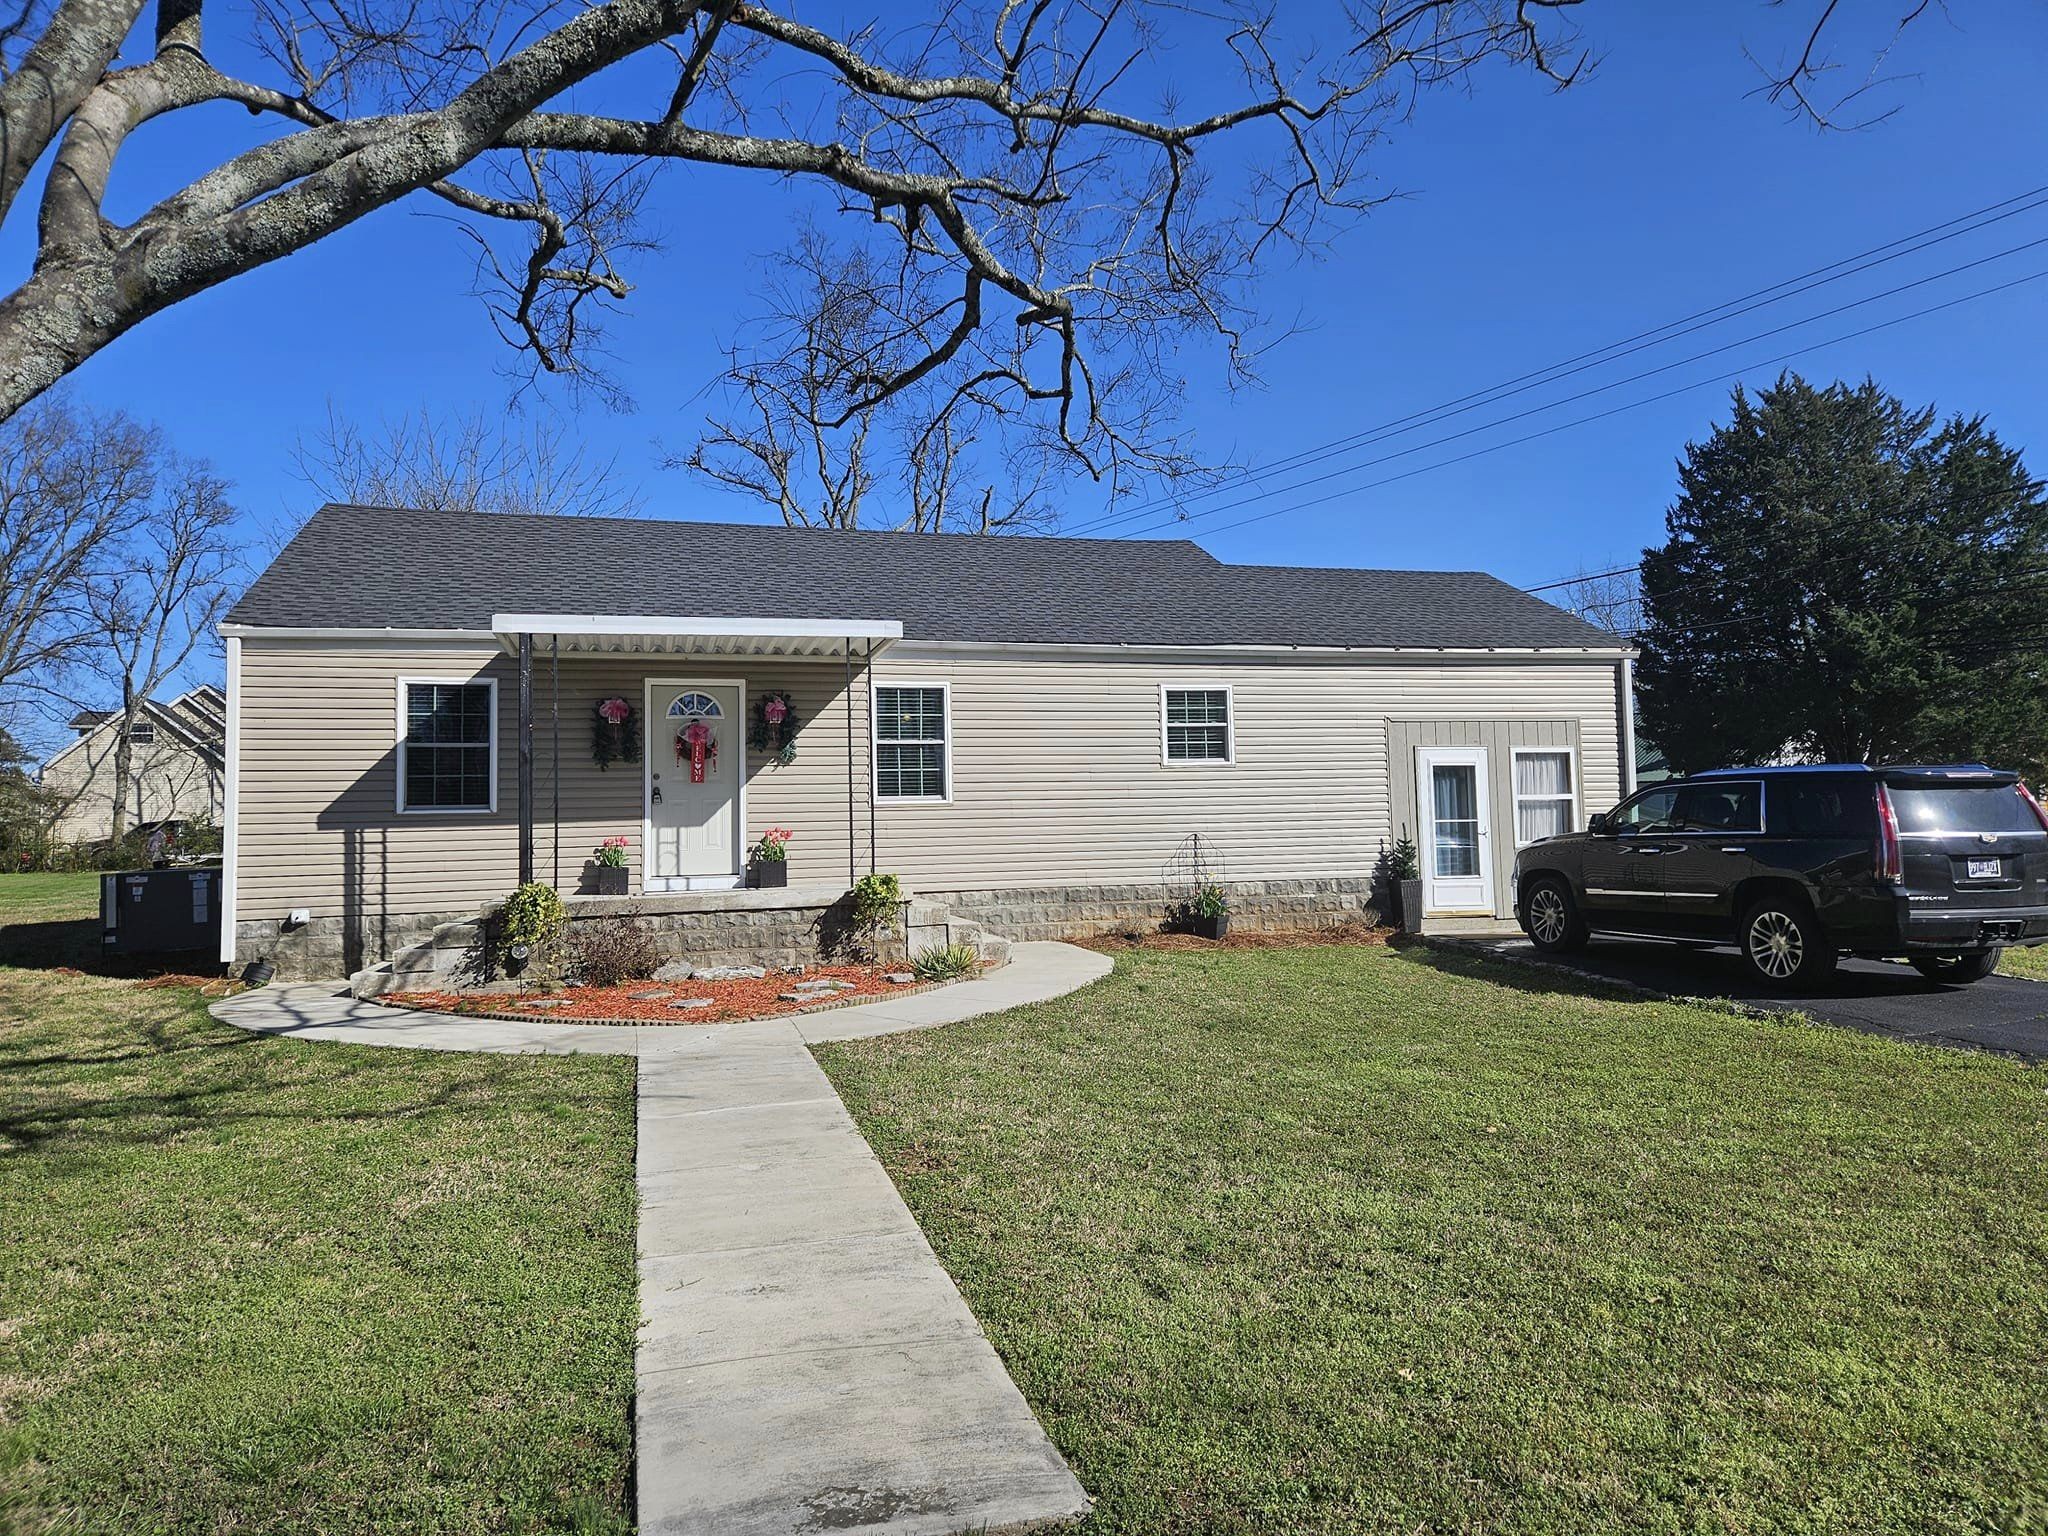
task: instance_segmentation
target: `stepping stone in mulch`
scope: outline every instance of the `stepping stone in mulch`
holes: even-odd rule
[[[691,971],[689,979],[699,981],[726,981],[764,978],[767,973],[765,967],[750,965],[699,966]]]
[[[906,972],[893,972],[885,974],[884,980],[895,985],[905,985],[913,983],[916,979],[914,973]]]
[[[651,1001],[664,1000],[671,995],[668,991],[661,989],[647,989],[634,991],[628,994],[629,1001]]]
[[[815,1001],[818,995],[814,993],[800,993],[792,991],[778,994],[778,1000],[786,1002],[798,1002]]]
[[[568,1006],[572,1000],[564,998],[544,998],[524,1001],[520,1006],[539,1009],[550,1009]]]
[[[713,1006],[715,1000],[708,998],[678,998],[669,1000],[667,1006],[672,1009],[683,1010],[693,1010],[706,1009]]]

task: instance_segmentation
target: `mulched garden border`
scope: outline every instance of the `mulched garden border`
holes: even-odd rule
[[[784,1008],[774,1012],[715,1019],[700,1019],[681,1016],[666,1018],[552,1016],[546,1010],[448,1010],[390,1001],[383,997],[368,999],[378,1005],[440,1018],[487,1020],[509,1022],[540,1022],[593,1027],[700,1028],[786,1018],[878,1003],[922,993],[985,976],[997,967],[983,967],[970,975],[893,987],[888,992],[834,998],[823,1002]]]

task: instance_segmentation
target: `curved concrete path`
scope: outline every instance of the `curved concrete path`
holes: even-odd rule
[[[639,1529],[652,1535],[784,1536],[831,1531],[936,1536],[1065,1521],[1086,1513],[1088,1498],[1048,1439],[808,1048],[812,1044],[926,1028],[1055,998],[1108,974],[1109,957],[1063,944],[1023,943],[999,973],[922,994],[814,1014],[729,1024],[628,1027],[448,1019],[356,1001],[334,985],[273,986],[213,1005],[223,1022],[266,1033],[359,1044],[492,1052],[628,1054],[638,1056],[638,1240],[642,1327],[636,1358]]]

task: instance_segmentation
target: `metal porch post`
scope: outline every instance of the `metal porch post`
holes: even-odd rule
[[[522,885],[532,883],[534,874],[533,655],[533,636],[522,632],[518,644],[518,761],[519,881]]]

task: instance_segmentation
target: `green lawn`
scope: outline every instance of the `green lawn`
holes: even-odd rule
[[[631,1404],[635,1328],[633,1067],[627,1060],[456,1056],[260,1039],[212,1022],[190,990],[0,968],[0,1532],[614,1532],[630,1528]],[[64,898],[0,876],[0,910],[46,922]]]
[[[0,925],[57,921],[90,918],[97,909],[100,875],[91,871],[55,874],[33,873],[0,874]]]
[[[819,1054],[1053,1436],[1099,1503],[1090,1532],[2042,1532],[2048,1520],[2048,1073],[1985,1056],[1907,1046],[1789,1019],[1762,1020],[1563,987],[1557,978],[1420,952],[1325,949],[1127,954],[1099,987],[1035,1009],[929,1033],[830,1047]]]
[[[2002,958],[2000,969],[2005,974],[2041,981],[2048,981],[2048,945],[2029,948],[2008,949]]]

